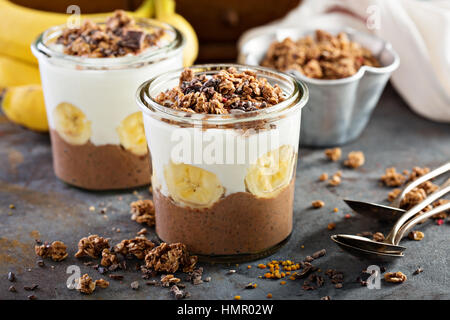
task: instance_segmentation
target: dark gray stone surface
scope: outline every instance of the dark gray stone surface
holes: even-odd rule
[[[388,86],[373,115],[368,127],[358,140],[343,147],[343,155],[353,150],[362,150],[366,156],[366,165],[356,170],[345,169],[340,163],[331,163],[324,159],[323,150],[301,149],[300,153],[295,194],[294,230],[289,243],[277,253],[268,258],[235,266],[202,264],[205,277],[211,276],[211,282],[196,286],[186,284],[192,299],[231,299],[238,294],[244,299],[265,299],[268,292],[272,293],[274,299],[317,299],[328,294],[333,299],[450,299],[450,278],[448,274],[450,263],[449,247],[450,225],[448,220],[441,227],[431,221],[419,227],[425,232],[425,239],[417,243],[406,239],[401,243],[408,248],[405,257],[390,263],[356,258],[342,251],[331,242],[330,235],[334,233],[355,233],[363,231],[381,231],[387,233],[389,226],[353,214],[349,220],[343,216],[351,212],[342,201],[345,197],[383,202],[389,190],[380,185],[379,178],[387,166],[395,166],[401,170],[419,166],[435,167],[450,159],[450,125],[429,122],[412,113],[392,88]],[[80,237],[95,233],[111,238],[113,245],[123,239],[133,237],[142,226],[130,220],[129,203],[137,198],[133,191],[117,192],[88,192],[63,184],[53,174],[49,135],[30,132],[10,123],[0,114],[0,299],[26,299],[30,293],[22,288],[37,283],[40,287],[33,293],[40,299],[172,299],[167,288],[146,286],[136,271],[118,272],[125,276],[122,282],[112,280],[109,289],[99,289],[90,297],[66,288],[66,268],[70,265],[77,265],[95,279],[101,278],[99,273],[73,257]],[[343,289],[335,289],[326,276],[325,286],[315,291],[305,291],[301,288],[303,280],[288,281],[282,286],[279,281],[257,278],[265,273],[256,264],[274,259],[288,259],[298,261],[322,248],[327,248],[327,255],[314,263],[324,271],[333,268],[344,272],[345,280]],[[383,266],[389,271],[403,271],[409,279],[401,285],[394,285],[381,281],[381,290],[369,290],[355,281],[360,272],[372,264]],[[69,258],[59,264],[46,259],[44,268],[37,267],[33,247],[35,237],[44,240],[63,240],[69,247]],[[332,174],[338,170],[343,170],[343,182],[336,189],[316,180],[323,171]],[[11,283],[6,279],[9,271],[16,273],[16,293],[7,292]],[[322,199],[326,204],[324,208],[317,210],[310,209],[311,200]],[[242,288],[249,282],[257,282],[258,288],[251,290]],[[136,280],[140,282],[140,290],[131,290],[130,283]],[[338,227],[333,231],[327,231],[327,224],[334,221]],[[149,197],[146,187],[136,191],[143,197]],[[414,277],[413,271],[420,266],[425,270]],[[107,207],[106,215],[98,213],[101,207]],[[238,271],[232,275],[225,275],[230,268]],[[90,206],[96,206],[96,212],[88,211]],[[17,209],[9,210],[9,204],[14,204]],[[154,231],[150,228],[149,238],[154,237]],[[332,211],[335,206],[340,210],[337,214]],[[113,231],[113,227],[121,229],[120,233]],[[132,267],[137,263],[132,261],[128,264]]]

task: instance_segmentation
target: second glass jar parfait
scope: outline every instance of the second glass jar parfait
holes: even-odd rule
[[[226,64],[193,66],[188,70],[179,70],[163,74],[144,83],[138,90],[137,99],[144,116],[144,125],[148,144],[152,157],[152,175],[153,197],[156,213],[156,231],[161,240],[169,243],[181,242],[187,245],[188,249],[205,260],[220,262],[230,262],[256,259],[271,254],[286,242],[292,231],[294,188],[300,130],[301,110],[308,100],[307,88],[291,76],[265,68]],[[192,99],[197,99],[197,110],[209,94],[209,105],[216,102],[219,109],[204,114],[188,108],[170,108],[161,98],[161,93],[182,105],[192,105]],[[275,96],[282,96],[280,102],[268,104],[263,100],[272,94],[273,87],[277,90]],[[255,101],[259,108],[254,108],[250,101],[238,101],[239,94]],[[254,91],[259,93],[258,100],[252,99]],[[223,105],[233,106],[223,110]]]
[[[106,19],[86,21],[78,28],[69,28],[64,25],[53,27],[42,33],[32,46],[32,51],[38,59],[51,137],[54,169],[56,176],[68,183],[85,189],[100,190],[131,188],[149,184],[151,176],[150,158],[144,132],[142,114],[135,102],[135,92],[137,87],[149,77],[181,67],[184,39],[181,33],[171,26],[154,20],[141,18],[134,20],[121,11],[116,11],[113,16]],[[143,43],[151,44],[140,49]]]

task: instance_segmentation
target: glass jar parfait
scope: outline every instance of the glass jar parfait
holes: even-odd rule
[[[179,85],[181,70],[165,73],[142,84],[137,93],[137,99],[144,116],[144,125],[149,149],[152,154],[152,175],[153,197],[156,213],[156,232],[161,240],[169,243],[180,242],[186,244],[189,250],[205,260],[220,262],[232,262],[256,259],[273,253],[286,242],[292,231],[294,188],[300,130],[301,110],[308,100],[308,92],[306,87],[289,75],[265,68],[226,64],[212,65],[199,65],[190,68],[195,75],[205,76],[204,81],[231,67],[238,73],[250,72],[259,79],[265,78],[270,85],[278,85],[284,101],[266,108],[250,111],[233,110],[225,114],[205,114],[173,109],[157,102],[159,94]]]
[[[64,25],[53,27],[42,33],[32,45],[32,51],[38,59],[51,137],[54,168],[56,176],[65,182],[85,189],[100,190],[130,188],[149,184],[151,175],[150,157],[146,143],[141,112],[135,102],[135,90],[142,82],[150,77],[182,66],[182,52],[184,41],[182,34],[170,25],[149,19],[140,18],[133,21],[133,27],[139,26],[145,35],[159,31],[163,36],[157,46],[150,47],[138,53],[119,56],[92,57],[67,54],[57,40],[67,29]],[[108,20],[93,20],[99,26],[105,25]],[[131,37],[126,41],[136,41]],[[142,34],[134,32],[134,36]]]

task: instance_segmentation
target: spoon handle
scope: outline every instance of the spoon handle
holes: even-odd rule
[[[444,204],[437,207],[429,211],[419,215],[418,216],[413,218],[403,225],[398,232],[395,240],[395,244],[398,245],[400,241],[403,237],[408,232],[416,225],[424,221],[428,218],[434,215],[439,213],[450,209],[450,202],[445,204]]]
[[[426,198],[421,202],[403,214],[397,221],[391,230],[389,234],[385,239],[386,243],[394,244],[395,242],[396,236],[403,224],[418,213],[427,206],[433,202],[437,200],[449,192],[450,192],[450,177],[441,187]]]
[[[447,163],[437,168],[422,176],[408,184],[402,191],[400,195],[396,198],[392,204],[393,207],[399,208],[400,206],[401,201],[405,196],[406,194],[416,187],[429,180],[447,172],[450,171],[450,162]]]

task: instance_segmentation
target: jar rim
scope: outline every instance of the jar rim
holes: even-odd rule
[[[172,33],[174,35],[170,42],[163,46],[152,50],[148,50],[136,55],[127,55],[119,57],[103,58],[83,57],[66,54],[55,50],[48,46],[48,42],[59,36],[66,25],[64,24],[51,27],[41,33],[31,45],[32,52],[37,57],[42,55],[52,59],[61,60],[88,69],[123,68],[131,67],[130,65],[146,63],[145,64],[156,62],[160,60],[164,60],[182,50],[186,43],[185,36],[176,28],[169,24],[153,19],[139,17],[135,18],[136,24],[145,27],[156,27]],[[93,18],[89,20],[102,25],[105,23],[105,17],[101,18]]]
[[[210,75],[229,68],[233,67],[240,71],[251,71],[256,72],[259,77],[269,76],[274,77],[282,81],[291,86],[291,92],[288,92],[286,99],[275,105],[260,110],[240,113],[214,114],[194,113],[173,109],[162,105],[155,101],[150,93],[151,87],[161,82],[167,82],[178,78],[184,68],[170,71],[152,78],[144,82],[138,89],[136,95],[137,102],[143,112],[151,116],[159,113],[164,118],[168,120],[193,124],[200,124],[224,125],[252,121],[269,120],[275,117],[280,117],[294,110],[303,108],[306,104],[309,98],[308,89],[304,83],[290,75],[270,68],[230,63],[231,64],[208,64],[194,65],[189,67],[196,74],[201,73]]]

